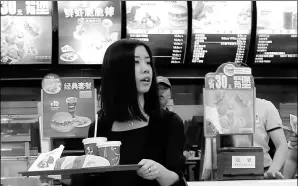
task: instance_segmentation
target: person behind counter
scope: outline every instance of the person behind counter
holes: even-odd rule
[[[282,128],[282,121],[278,111],[272,102],[264,99],[256,98],[255,103],[255,112],[256,116],[255,129],[255,133],[253,139],[254,146],[261,147],[263,148],[264,156],[264,177],[269,179],[274,178],[283,178],[283,175],[281,173],[281,169],[285,162],[287,155],[287,151],[288,153],[286,138]],[[270,137],[273,142],[276,149],[273,159],[270,157],[269,152],[270,148],[269,145],[269,141]],[[243,136],[234,136],[234,142],[240,141]],[[245,64],[239,64],[238,66],[248,66]],[[224,64],[221,67],[223,68]]]
[[[101,99],[101,113],[97,125],[98,125],[97,136],[102,136],[107,137],[109,141],[121,141],[120,156],[120,164],[139,164],[141,167],[137,170],[137,174],[133,171],[117,173],[117,172],[96,178],[84,177],[84,185],[91,185],[97,182],[106,186],[116,186],[121,185],[140,186],[153,185],[168,186],[173,185],[182,186],[186,185],[182,172],[183,164],[183,147],[185,139],[183,127],[177,122],[172,122],[171,118],[161,109],[159,101],[158,90],[156,79],[156,74],[151,52],[147,45],[137,40],[132,40],[122,39],[109,46],[104,57],[102,70]],[[94,124],[89,129],[89,136],[94,136]],[[79,184],[75,179],[71,182]]]
[[[172,118],[172,122],[177,122],[177,125],[181,125],[184,129],[184,125],[182,119],[175,113],[171,111],[167,108],[168,102],[171,97],[171,84],[168,78],[162,76],[158,76],[157,79],[159,93],[159,97],[161,108],[165,110]],[[186,146],[187,146],[185,143],[183,154],[186,160],[189,156],[189,152]]]
[[[165,110],[170,110],[167,107],[168,102],[171,97],[171,84],[169,80],[168,79],[168,78],[162,76],[158,76],[157,79],[159,95],[159,97],[161,108]]]
[[[283,165],[284,165],[287,155],[287,151],[288,153],[286,138],[282,128],[282,121],[278,111],[272,102],[264,99],[256,98],[256,132],[254,136],[254,145],[257,146],[262,147],[264,152],[264,164],[265,172],[264,174],[265,178],[281,178],[283,177],[280,172]],[[268,152],[270,151],[269,143],[269,138],[271,138],[273,142],[276,149],[273,159],[273,161]]]

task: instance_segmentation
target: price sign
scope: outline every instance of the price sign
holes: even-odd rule
[[[255,168],[255,156],[232,156],[232,166],[230,167],[235,168]]]
[[[9,14],[10,15],[15,15],[17,12],[16,5],[16,1],[1,1],[1,15],[5,15]]]
[[[52,7],[51,1],[1,1],[1,16],[44,16],[51,15],[51,11]]]
[[[216,72],[208,73],[205,77],[204,102],[205,131],[205,136],[214,136],[218,134],[249,134],[254,133],[254,101],[255,97],[254,84],[254,80],[249,67],[240,67],[239,64],[229,62],[221,65]]]

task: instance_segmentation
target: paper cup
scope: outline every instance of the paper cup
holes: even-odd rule
[[[111,166],[118,165],[119,165],[120,159],[120,148],[121,142],[119,141],[109,141],[101,144],[97,144],[98,150],[98,155],[105,158],[110,162]]]
[[[97,137],[95,138],[86,138],[82,140],[84,141],[82,141],[84,145],[85,154],[88,155],[86,154],[93,155],[98,155],[98,151],[97,144],[105,143],[107,140],[107,138],[103,137]]]

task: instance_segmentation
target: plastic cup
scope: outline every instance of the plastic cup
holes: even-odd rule
[[[97,144],[98,150],[98,155],[105,158],[109,161],[111,166],[119,165],[120,159],[120,150],[121,142],[119,141],[109,141],[101,144]]]
[[[283,14],[284,28],[287,29],[292,29],[292,24],[293,18],[292,20],[293,12],[284,12]]]
[[[97,144],[105,143],[107,140],[107,138],[105,137],[96,137],[94,138],[86,138],[82,140],[84,141],[82,141],[84,145],[85,154],[88,155],[86,154],[93,155],[98,155],[98,151]]]

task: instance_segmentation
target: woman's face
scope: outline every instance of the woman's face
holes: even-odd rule
[[[143,94],[148,92],[150,88],[152,80],[152,68],[150,62],[151,62],[150,59],[149,55],[145,47],[143,46],[137,46],[135,50],[135,72],[136,84],[137,90],[139,94]]]

